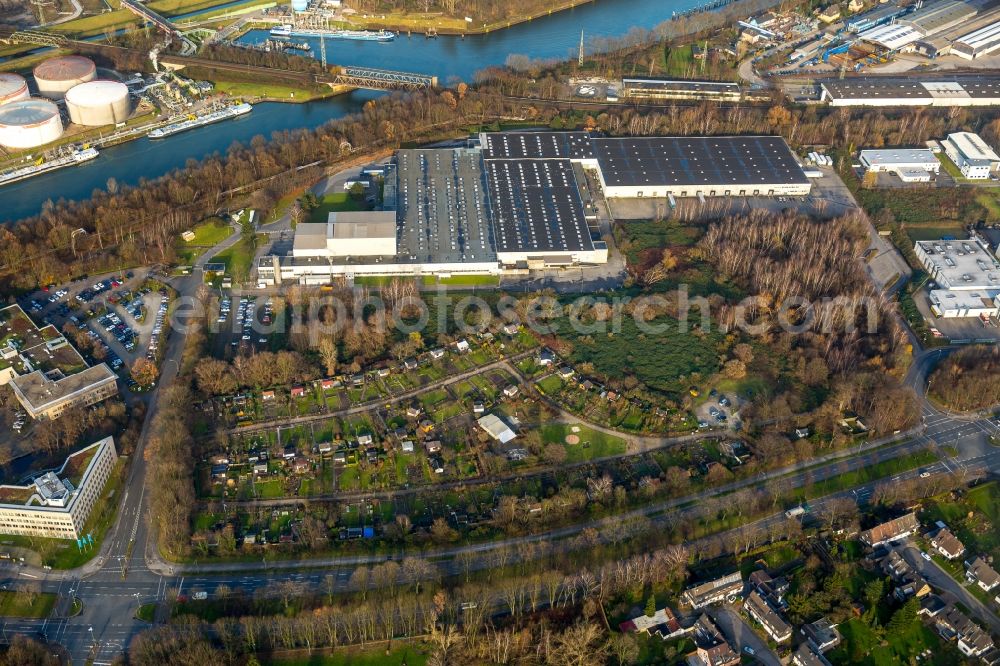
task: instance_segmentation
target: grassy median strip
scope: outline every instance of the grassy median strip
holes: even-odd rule
[[[911,455],[895,458],[877,463],[871,466],[849,471],[844,473],[812,484],[799,489],[797,493],[793,494],[793,499],[805,500],[823,496],[857,487],[869,483],[890,477],[900,473],[910,471],[916,468],[936,462],[939,458],[934,452],[927,450],[922,450]]]

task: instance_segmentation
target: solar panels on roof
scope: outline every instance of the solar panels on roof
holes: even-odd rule
[[[592,251],[594,247],[584,214],[583,205],[571,163],[567,158],[521,160],[486,160],[486,166],[488,183],[494,218],[497,247],[498,252],[533,252]]]
[[[809,182],[785,141],[780,137],[744,137],[652,137],[593,139],[593,145],[605,184],[610,187],[619,186],[700,186],[777,185]]]

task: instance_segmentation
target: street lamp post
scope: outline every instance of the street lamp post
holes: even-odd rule
[[[75,239],[78,234],[87,234],[86,230],[82,228],[78,228],[71,233],[71,245],[72,251],[75,258],[77,255],[75,245]]]

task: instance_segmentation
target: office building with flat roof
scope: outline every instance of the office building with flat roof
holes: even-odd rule
[[[863,168],[870,172],[884,172],[895,173],[903,182],[929,182],[932,174],[940,173],[940,161],[930,149],[899,148],[892,149],[862,150],[859,155],[859,160]]]
[[[0,385],[9,384],[20,404],[31,417],[37,420],[54,420],[68,409],[93,405],[118,394],[117,377],[104,362],[90,367],[74,347],[51,324],[38,328],[17,304],[0,309]]]
[[[950,241],[916,241],[914,248],[916,255],[928,272],[941,289],[965,291],[1000,290],[1000,263],[988,249],[975,239]]]
[[[993,172],[1000,166],[1000,157],[979,135],[969,132],[950,133],[942,143],[946,154],[959,169],[964,177],[968,179],[988,179]]]
[[[862,150],[859,157],[861,163],[868,171],[893,171],[900,168],[916,168],[935,173],[939,172],[940,162],[930,149],[899,148],[897,149],[884,149]]]
[[[938,287],[929,291],[930,308],[936,316],[948,318],[961,317],[992,317],[1000,313],[1000,264],[987,247],[977,238],[957,241],[917,241],[914,247],[915,254],[927,270],[932,280],[936,281]]]
[[[107,437],[69,456],[58,470],[43,473],[26,486],[0,485],[0,534],[5,534],[70,539],[78,539],[84,536],[84,527],[113,470],[118,457],[112,437]]]

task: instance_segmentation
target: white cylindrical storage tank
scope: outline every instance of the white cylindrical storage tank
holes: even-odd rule
[[[70,119],[73,123],[86,126],[99,126],[125,122],[131,113],[128,87],[118,81],[96,80],[75,86],[66,93],[65,100]]]
[[[44,96],[53,99],[60,99],[72,88],[80,84],[94,80],[96,76],[96,67],[93,61],[85,57],[72,55],[52,58],[43,62],[33,69],[33,74],[40,93]]]
[[[0,145],[12,149],[21,149],[32,148],[49,143],[59,138],[63,129],[59,111],[55,104],[47,100],[35,98],[8,103],[0,108]]]
[[[291,6],[293,10],[298,12],[307,11],[309,3],[308,0],[291,0]]]
[[[30,98],[29,92],[26,80],[17,74],[0,72],[0,105],[1,105]]]

